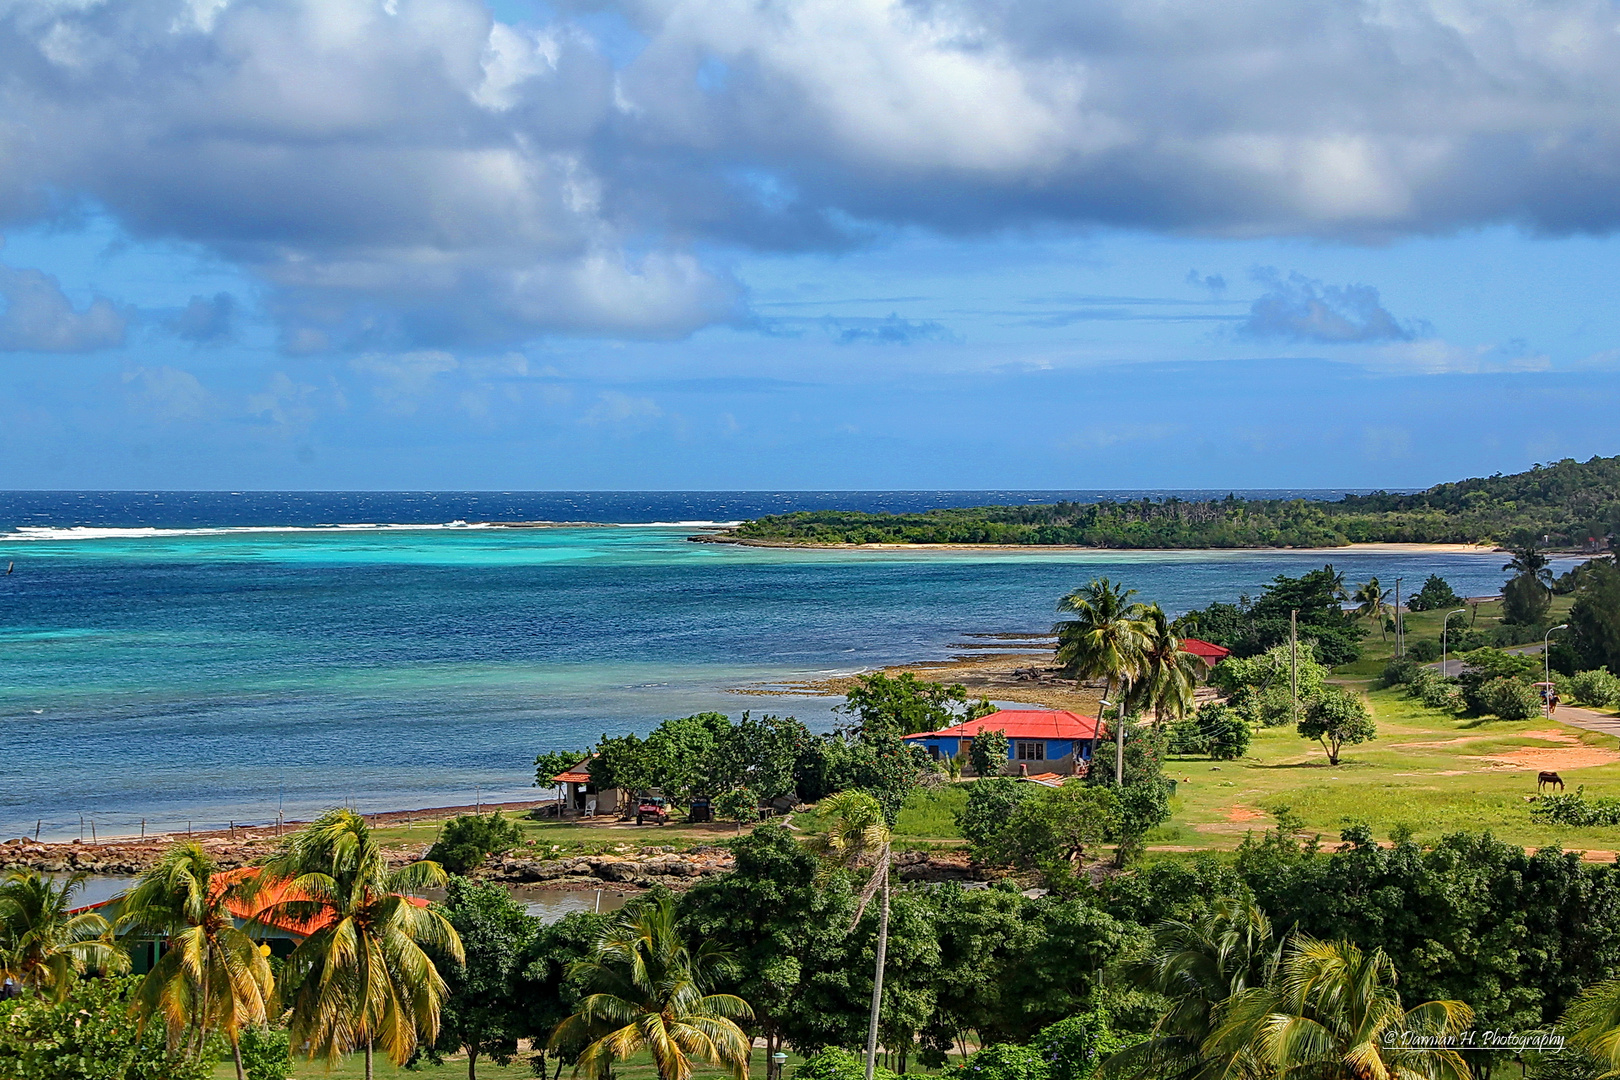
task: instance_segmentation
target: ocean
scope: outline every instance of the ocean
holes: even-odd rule
[[[647,730],[663,718],[705,710],[791,713],[821,731],[836,723],[835,698],[736,695],[733,689],[945,656],[965,635],[1048,630],[1058,597],[1093,577],[1110,576],[1174,612],[1258,591],[1270,578],[1332,563],[1351,580],[1404,578],[1409,589],[1438,572],[1463,596],[1496,592],[1504,579],[1500,554],[1423,552],[807,551],[690,543],[700,524],[821,506],[898,510],[1119,495],[1090,492],[309,493],[0,493],[0,647],[0,836],[77,837],[82,820],[100,835],[266,821],[307,816],[341,802],[372,811],[534,798],[531,761],[538,751],[585,748],[603,734]],[[537,520],[594,523],[554,528],[489,528],[483,522]]]

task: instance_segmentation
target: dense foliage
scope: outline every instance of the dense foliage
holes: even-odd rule
[[[100,978],[76,981],[59,1002],[34,993],[0,1003],[0,1075],[9,1080],[208,1080],[213,1074],[213,1062],[166,1050],[164,1032],[159,1024],[142,1028],[128,1010],[136,979]]]
[[[483,863],[489,856],[509,851],[521,841],[521,830],[516,823],[508,820],[497,810],[487,815],[460,815],[445,822],[437,838],[426,854],[426,858],[440,864],[448,874],[465,874]]]
[[[1221,645],[1240,658],[1258,655],[1289,641],[1292,630],[1291,613],[1296,613],[1298,640],[1312,643],[1314,657],[1330,667],[1356,660],[1366,631],[1342,605],[1347,596],[1343,574],[1329,565],[1296,578],[1280,575],[1267,584],[1258,598],[1241,597],[1236,604],[1217,603],[1184,615],[1174,623],[1176,631]]]
[[[1580,827],[1620,825],[1620,799],[1608,798],[1586,798],[1583,785],[1574,792],[1549,795],[1541,798],[1531,810],[1531,818],[1544,823]]]
[[[730,534],[742,539],[813,543],[983,543],[1133,548],[1254,547],[1324,547],[1356,542],[1499,542],[1521,535],[1549,536],[1554,544],[1583,546],[1620,532],[1620,460],[1619,456],[1578,462],[1570,458],[1523,472],[1442,484],[1419,493],[1347,496],[1337,501],[1224,499],[1192,502],[1178,498],[946,509],[907,514],[872,514],[844,511],[811,511],[765,517],[734,528]]]

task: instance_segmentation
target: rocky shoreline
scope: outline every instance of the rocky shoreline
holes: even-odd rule
[[[480,871],[478,877],[503,883],[569,890],[600,888],[604,883],[639,889],[661,886],[678,891],[735,869],[735,859],[726,847],[704,846],[680,853],[670,848],[649,848],[635,855],[596,855],[543,859],[505,857]],[[964,853],[899,852],[894,857],[895,874],[900,880],[913,882],[988,881],[1001,875],[972,866]]]

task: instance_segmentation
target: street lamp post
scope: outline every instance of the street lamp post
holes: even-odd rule
[[[1560,624],[1549,629],[1544,636],[1544,682],[1550,683],[1550,636],[1552,632],[1569,628],[1568,624]],[[1551,714],[1551,705],[1552,689],[1550,685],[1544,688],[1546,695],[1544,703],[1544,708],[1549,719]]]
[[[1442,637],[1442,661],[1440,671],[1442,677],[1448,676],[1447,665],[1447,656],[1449,625],[1450,616],[1454,614],[1466,613],[1467,609],[1456,609],[1446,614],[1443,626]]]

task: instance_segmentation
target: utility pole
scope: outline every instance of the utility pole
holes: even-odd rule
[[[1290,619],[1290,675],[1291,697],[1291,718],[1294,723],[1298,724],[1297,636],[1297,609],[1291,610]]]
[[[1403,578],[1397,577],[1395,587],[1395,611],[1394,615],[1396,639],[1395,646],[1395,655],[1397,659],[1404,655],[1402,632],[1403,628],[1403,622],[1401,618],[1401,610],[1400,589]]]

